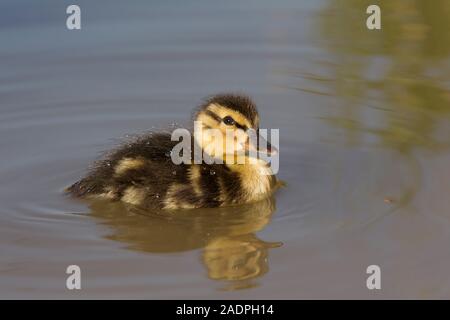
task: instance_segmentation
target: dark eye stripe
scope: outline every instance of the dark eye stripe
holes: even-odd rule
[[[217,114],[210,110],[207,109],[204,111],[205,113],[206,114],[216,120],[216,121],[221,122],[222,120]]]
[[[240,123],[235,122],[235,125],[236,127],[245,131],[247,131],[248,127],[244,125],[238,124]]]
[[[203,111],[206,113],[204,114],[206,114],[214,119],[218,122],[222,122],[223,120],[222,118],[212,111],[207,109]],[[236,127],[245,131],[249,128],[245,125],[242,125],[235,121],[235,125]]]

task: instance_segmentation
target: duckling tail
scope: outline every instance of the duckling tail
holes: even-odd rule
[[[96,193],[98,192],[97,187],[90,179],[85,178],[78,181],[72,185],[66,188],[65,188],[64,192],[76,197],[83,197],[89,194]]]

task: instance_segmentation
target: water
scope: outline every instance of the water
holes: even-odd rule
[[[450,43],[449,39],[450,3],[446,1],[378,1],[382,8],[383,31],[365,30],[366,1],[270,1],[222,2],[198,1],[188,4],[136,2],[133,6],[117,1],[77,1],[82,10],[82,31],[68,31],[65,27],[65,9],[69,2],[7,0],[0,3],[0,66],[0,153],[0,298],[222,298],[449,298],[450,240],[449,153],[450,139]],[[288,184],[269,200],[239,208],[204,210],[168,215],[103,202],[87,203],[67,198],[61,190],[83,176],[91,162],[127,135],[187,122],[193,109],[205,96],[222,91],[243,91],[254,97],[259,107],[263,128],[280,128],[280,178]],[[78,264],[82,271],[82,291],[69,291],[65,287],[67,265]],[[382,269],[382,291],[371,291],[366,289],[366,268],[373,263]]]

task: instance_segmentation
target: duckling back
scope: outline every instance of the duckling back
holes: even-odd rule
[[[163,196],[174,182],[183,183],[187,168],[183,166],[177,166],[171,161],[170,152],[176,142],[171,141],[169,134],[160,133],[145,136],[124,145],[106,156],[103,160],[97,161],[88,175],[68,188],[68,192],[76,197],[89,198],[105,198],[113,200],[121,200],[128,203],[156,208],[163,208]]]

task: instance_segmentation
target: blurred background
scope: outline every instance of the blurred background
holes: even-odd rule
[[[450,298],[450,250],[450,165],[450,0],[398,0],[172,1],[43,1],[3,0],[0,4],[0,247],[0,298],[163,298],[202,299],[275,298],[286,299],[319,298]],[[280,178],[288,184],[269,200],[239,208],[195,211],[176,216],[108,203],[84,203],[67,198],[62,190],[85,174],[89,164],[128,135],[189,123],[192,109],[207,95],[231,91],[243,92],[253,97],[260,111],[263,128],[280,128]],[[78,264],[82,272],[82,290],[70,291],[65,288],[66,269],[69,264]],[[66,7],[73,3],[81,6],[81,30],[66,30]],[[382,30],[366,29],[366,8],[373,3],[381,7]],[[366,289],[366,267],[372,264],[380,265],[382,291]]]

